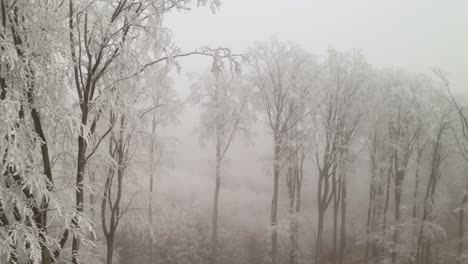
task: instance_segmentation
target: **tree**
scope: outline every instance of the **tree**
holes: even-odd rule
[[[315,133],[315,156],[318,173],[318,185],[317,198],[318,218],[315,257],[315,263],[319,263],[321,259],[325,214],[332,200],[334,200],[334,245],[333,260],[343,262],[343,256],[337,256],[344,254],[345,243],[346,201],[346,183],[345,164],[348,150],[351,144],[360,119],[360,113],[355,109],[360,92],[364,85],[367,78],[367,65],[360,53],[356,52],[346,54],[330,49],[325,66],[322,82],[324,102],[315,117],[317,126]],[[339,206],[341,206],[341,214],[340,255],[337,251],[337,220]]]
[[[103,233],[107,241],[107,264],[113,264],[114,241],[116,232],[121,218],[125,212],[122,212],[121,203],[123,189],[124,179],[130,158],[130,150],[131,134],[126,133],[127,120],[125,114],[118,115],[114,112],[110,112],[110,122],[118,124],[117,131],[113,131],[109,141],[109,153],[111,160],[111,164],[106,179],[104,187],[104,192],[101,204],[101,216]],[[112,198],[112,189],[116,182],[116,192]],[[107,211],[110,213],[109,220],[106,219]]]
[[[282,167],[281,161],[287,146],[286,142],[286,135],[290,128],[292,118],[302,119],[301,115],[309,115],[308,112],[298,112],[299,107],[303,105],[301,101],[306,100],[311,96],[313,81],[317,71],[315,67],[315,62],[312,56],[296,45],[283,43],[274,38],[268,43],[257,43],[254,48],[250,50],[250,64],[252,75],[251,80],[257,90],[259,102],[262,106],[266,120],[266,124],[273,134],[273,190],[271,208],[271,216],[270,220],[271,228],[271,255],[273,264],[277,264],[277,250],[278,240],[277,236],[278,214],[278,195],[279,179]]]
[[[112,264],[114,257],[114,250],[117,231],[121,222],[122,218],[132,210],[131,206],[134,199],[138,192],[130,192],[128,177],[131,163],[135,161],[136,152],[138,145],[135,136],[142,125],[140,112],[141,110],[141,94],[146,87],[143,86],[140,92],[132,95],[128,89],[114,94],[113,107],[109,111],[109,126],[113,128],[107,141],[108,148],[107,163],[103,170],[106,171],[104,187],[101,203],[101,227],[107,243],[107,251],[106,262]],[[126,196],[129,196],[126,200]]]
[[[435,70],[434,72],[436,76],[439,80],[439,84],[443,89],[447,91],[452,105],[458,117],[459,121],[459,125],[458,129],[453,128],[454,136],[458,144],[461,156],[468,162],[468,117],[463,108],[453,95],[450,89],[450,83],[444,73],[440,70]],[[468,179],[467,177],[466,184],[460,206],[457,210],[459,215],[458,228],[458,241],[456,263],[458,264],[462,263],[467,259],[466,255],[463,251],[465,235],[465,211],[467,206],[468,200]]]
[[[46,31],[60,32],[58,25],[57,11],[53,8],[58,1],[43,3],[31,1],[15,1],[1,0],[1,11],[0,49],[2,54],[0,81],[0,98],[5,116],[1,119],[2,127],[1,131],[2,145],[1,152],[2,158],[1,169],[4,180],[2,184],[0,205],[1,229],[7,231],[2,239],[8,242],[1,251],[7,261],[15,263],[24,259],[34,263],[49,263],[53,261],[51,251],[56,240],[48,234],[48,228],[51,208],[48,207],[53,203],[55,208],[60,210],[61,204],[57,203],[52,192],[54,187],[53,163],[55,143],[49,135],[53,129],[48,124],[55,121],[62,112],[62,103],[50,104],[63,94],[57,88],[65,84],[60,78],[64,72],[60,67],[60,59],[49,50],[61,51],[60,45],[50,40],[55,36],[40,33]]]
[[[111,127],[101,135],[96,145],[90,149],[88,138],[93,138],[102,111],[99,107],[99,96],[106,93],[119,81],[126,78],[111,79],[108,83],[104,81],[115,67],[120,67],[116,63],[120,57],[125,56],[129,65],[133,62],[139,65],[139,61],[132,61],[133,57],[139,58],[139,56],[132,56],[133,52],[139,52],[132,49],[132,44],[138,41],[144,41],[147,36],[161,32],[159,27],[162,14],[171,10],[183,8],[190,1],[173,1],[167,7],[165,1],[142,0],[137,2],[122,0],[103,3],[99,1],[90,0],[77,6],[70,0],[68,17],[69,21],[70,54],[73,67],[73,77],[80,108],[80,130],[78,138],[77,168],[76,179],[76,213],[71,226],[76,228],[79,224],[79,218],[83,214],[84,190],[84,175],[86,164],[98,147],[103,138],[110,133]],[[80,237],[74,236],[72,240],[72,262],[77,264],[80,245]],[[150,66],[170,58],[166,57],[157,59],[145,64],[142,68],[132,69],[128,74],[129,78],[140,73]],[[209,2],[214,9],[220,3],[216,1]],[[68,237],[68,229],[62,237],[65,242]],[[199,4],[208,4],[208,1],[198,1]],[[157,48],[161,48],[158,42]]]
[[[427,79],[423,77],[396,71],[384,73],[382,82],[381,91],[385,98],[386,113],[381,121],[386,123],[387,132],[385,133],[388,144],[387,169],[385,195],[381,236],[382,240],[382,245],[386,245],[387,215],[390,203],[391,185],[393,181],[394,209],[394,220],[389,251],[390,251],[392,264],[396,262],[400,249],[404,249],[399,245],[400,239],[402,191],[404,179],[407,173],[412,155],[416,144],[421,135],[423,122],[419,115],[421,106],[421,102],[417,100],[417,96],[424,88],[427,83]],[[384,248],[382,248],[380,258],[384,257]]]
[[[434,224],[430,221],[436,217],[436,209],[435,196],[439,180],[443,171],[443,167],[442,166],[446,159],[448,154],[445,148],[443,139],[446,132],[449,127],[449,123],[447,120],[447,114],[442,114],[431,138],[432,144],[432,154],[429,172],[429,179],[427,184],[425,193],[422,218],[421,219],[417,242],[416,261],[417,264],[422,263],[430,263],[432,258],[431,249],[433,228]]]
[[[198,103],[202,105],[204,109],[201,120],[203,129],[202,137],[207,137],[214,136],[215,140],[216,157],[215,184],[213,202],[211,244],[210,263],[215,264],[217,261],[218,239],[218,208],[223,160],[236,134],[241,130],[246,131],[247,120],[249,119],[249,110],[248,103],[250,98],[250,92],[246,85],[238,75],[240,74],[240,63],[236,60],[240,55],[234,55],[228,50],[218,49],[213,55],[213,61],[210,76],[205,77],[201,84],[193,86],[193,91],[191,98],[194,103]],[[225,67],[225,60],[230,64],[230,74]]]
[[[287,137],[288,150],[285,155],[287,159],[287,164],[286,183],[288,192],[289,206],[289,218],[290,223],[289,232],[290,240],[289,259],[289,263],[293,264],[297,263],[299,248],[298,240],[299,232],[299,214],[301,207],[301,194],[304,171],[304,164],[308,151],[306,143],[308,138],[304,136],[304,132],[297,128],[301,125],[301,121],[298,122],[292,125]]]

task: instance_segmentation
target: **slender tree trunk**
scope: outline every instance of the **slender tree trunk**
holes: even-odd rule
[[[341,176],[342,180],[341,185],[341,226],[340,245],[339,260],[339,264],[343,264],[344,263],[344,259],[346,246],[346,226],[347,194],[347,176],[344,168],[343,167],[343,172]]]
[[[431,241],[427,238],[424,237],[424,223],[432,218],[431,216],[433,215],[434,197],[436,191],[438,176],[439,178],[439,170],[442,160],[440,152],[441,150],[440,140],[444,127],[441,127],[438,138],[434,145],[434,149],[429,180],[426,188],[426,192],[424,200],[423,215],[420,224],[420,230],[418,236],[417,245],[416,264],[423,263],[429,263],[430,260],[427,257],[431,255]],[[426,251],[425,255],[421,253]],[[425,262],[423,257],[426,256]]]
[[[459,215],[458,234],[459,240],[458,245],[457,256],[457,260],[456,264],[461,264],[463,253],[464,241],[465,237],[464,219],[466,206],[468,199],[468,178],[467,176],[467,181],[463,195],[463,196],[459,211]]]
[[[389,168],[387,174],[386,186],[385,197],[383,213],[382,235],[382,239],[385,239],[387,224],[387,215],[389,204],[390,195],[391,187],[391,172]],[[385,247],[381,247],[380,258],[384,258],[383,257],[385,253]]]
[[[393,234],[392,245],[392,249],[391,256],[392,264],[396,263],[397,257],[398,256],[397,251],[397,246],[399,238],[399,228],[401,213],[400,209],[401,207],[401,192],[402,184],[401,180],[399,180],[401,176],[397,172],[395,183],[395,215],[394,213],[395,219],[395,226]]]
[[[378,182],[374,187],[374,197],[373,199],[374,203],[372,206],[372,210],[373,212],[371,220],[371,229],[373,233],[379,232],[382,226],[381,219],[383,217],[384,203],[384,197],[385,185],[384,187],[385,179],[385,169],[379,167],[378,174],[379,179]],[[381,251],[382,249],[381,245],[374,239],[371,245],[371,252],[372,254],[371,263],[377,263],[380,261],[379,259],[382,255]]]
[[[94,193],[94,191],[91,191],[89,195],[89,201],[91,218],[94,226],[95,215],[96,213],[96,197]],[[91,186],[96,186],[97,184],[95,173],[95,172],[90,169],[89,170],[89,165],[88,167],[88,174],[90,178],[90,182]],[[95,240],[95,236],[94,238],[93,232],[90,232],[90,239]]]
[[[322,237],[323,217],[322,212],[322,186],[323,178],[321,172],[319,168],[319,172],[318,187],[317,195],[318,207],[317,205],[318,213],[317,234],[316,244],[315,253],[314,263],[317,264],[320,258],[321,245]]]
[[[292,168],[290,170],[288,180],[288,190],[290,202],[289,206],[291,219],[290,225],[290,242],[291,246],[290,251],[290,264],[297,264],[297,257],[299,250],[299,243],[298,239],[299,231],[299,225],[298,216],[300,209],[301,191],[301,187],[303,172],[303,165],[305,157],[304,152],[301,152],[299,159],[297,154],[294,155],[293,164]]]
[[[298,237],[298,222],[297,215],[299,211],[300,189],[303,157],[301,157],[299,161],[297,153],[294,153],[288,162],[289,163],[288,173],[286,177],[287,181],[289,204],[290,228],[289,236],[290,238],[289,261],[290,264],[294,264],[297,262],[298,244],[297,235]]]
[[[419,167],[421,156],[421,154],[419,150],[418,153],[416,164],[415,182],[415,186],[413,194],[413,208],[412,213],[413,219],[416,219],[417,215],[417,199],[419,183]]]
[[[430,200],[429,193],[431,188],[434,183],[434,180],[431,174],[431,178],[430,178],[427,186],[426,193],[424,201],[424,205],[423,216],[420,223],[420,227],[418,236],[417,245],[416,262],[417,264],[421,263],[425,263],[423,260],[422,252],[424,252],[424,248],[425,242],[427,242],[424,238],[424,223],[428,218],[429,213],[428,211]]]
[[[84,131],[82,127],[78,141],[78,160],[76,182],[76,212],[78,215],[82,215],[84,211],[83,202],[84,204],[84,191],[83,187],[85,163],[85,156],[87,144],[84,138]],[[77,236],[73,236],[72,243],[72,264],[79,264],[78,255],[80,247],[80,241]],[[83,113],[82,121],[82,125],[86,127],[87,113]],[[78,216],[75,216],[75,218],[72,222],[77,229],[78,227]]]
[[[116,163],[115,167],[111,167],[106,180],[104,196],[103,195],[101,212],[102,216],[102,227],[107,243],[107,264],[113,264],[114,243],[119,221],[121,217],[120,206],[122,196],[123,184],[123,179],[128,159],[128,151],[127,146],[130,142],[129,137],[125,140],[123,135],[123,131],[125,128],[125,117],[123,114],[120,119],[120,131],[117,137],[113,135],[110,140],[110,144],[109,151],[111,156]],[[111,192],[113,181],[115,175],[117,175],[117,185],[115,199],[112,197]],[[106,201],[108,204],[110,213],[109,228],[107,228],[106,219]],[[111,121],[113,118],[112,111],[111,113]]]
[[[220,68],[214,68],[214,73],[216,82],[215,86],[214,97],[215,107],[217,111],[215,118],[216,148],[216,159],[215,180],[215,184],[213,200],[212,219],[211,249],[210,260],[211,264],[217,264],[217,254],[218,244],[217,246],[218,238],[218,212],[219,196],[220,188],[221,170],[222,154],[223,126],[224,128],[224,117],[221,111],[220,112],[221,97],[226,96],[225,92],[223,95],[219,82],[220,72]]]
[[[417,210],[417,199],[419,183],[419,173],[420,161],[422,153],[422,149],[420,146],[418,149],[416,163],[415,183],[415,186],[413,194],[413,206],[412,215],[414,223],[416,224]],[[409,264],[413,263],[414,254],[414,249],[411,250]],[[417,235],[416,232],[417,232],[415,227],[415,235]],[[417,248],[419,242],[418,242],[416,246]],[[416,259],[416,263],[418,263],[417,261]]]
[[[296,262],[296,242],[297,244],[296,237],[296,224],[295,209],[294,210],[295,199],[296,179],[295,176],[297,175],[292,175],[295,173],[293,168],[289,168],[288,183],[289,205],[290,227],[289,237],[290,239],[289,262],[291,264],[295,264]]]
[[[86,156],[87,145],[85,132],[85,128],[88,123],[88,113],[89,109],[88,102],[89,97],[88,94],[89,90],[84,91],[83,100],[80,104],[81,115],[80,132],[78,139],[78,147],[77,166],[75,199],[76,205],[76,214],[72,221],[72,225],[76,228],[78,228],[79,215],[82,215],[84,210],[84,190],[83,188],[84,172],[86,164],[85,156]],[[73,33],[74,29],[73,20],[74,13],[73,8],[73,1],[69,0],[69,13],[70,45],[73,62],[76,63],[76,55],[74,47],[74,37]],[[78,256],[80,247],[80,241],[78,236],[73,236],[72,243],[72,264],[79,264]],[[78,68],[75,64],[74,69],[74,76],[76,88],[79,92],[82,88],[78,80],[79,78]],[[88,90],[91,87],[87,86]],[[88,80],[89,83],[92,80]]]
[[[366,244],[365,249],[364,264],[367,264],[369,261],[369,250],[370,246],[369,237],[371,233],[371,220],[373,212],[372,211],[372,203],[374,202],[373,189],[372,185],[371,184],[370,191],[369,200],[367,213],[366,232]]]
[[[294,218],[292,220],[291,218],[290,229],[290,244],[291,246],[289,254],[289,264],[296,264],[297,243],[296,237],[297,233],[295,230],[297,228],[296,224],[297,224]]]
[[[114,246],[114,235],[112,231],[111,232],[109,235],[109,238],[107,240],[107,255],[106,264],[113,264],[113,260]]]
[[[156,133],[156,119],[153,113],[152,124],[152,126],[151,141],[149,153],[150,172],[149,195],[148,200],[149,198],[148,205],[148,218],[150,230],[149,239],[148,249],[149,251],[149,264],[153,264],[153,251],[152,253],[154,241],[153,240],[154,235],[153,232],[153,211],[152,204],[153,200],[154,176],[155,171],[154,164],[155,160],[154,159],[154,149]]]
[[[211,250],[211,254],[210,263],[215,264],[216,263],[217,253],[218,221],[218,206],[220,186],[220,180],[221,174],[220,176],[221,158],[221,144],[219,136],[218,138],[216,148],[216,164],[215,183],[215,187],[213,201],[212,225]]]
[[[322,212],[322,208],[319,208],[318,223],[317,238],[316,242],[315,259],[315,264],[319,264],[320,258],[321,257],[320,254],[322,246],[323,227],[324,217],[324,212]]]
[[[280,157],[280,136],[277,131],[274,136],[275,141],[274,152],[273,178],[274,183],[273,186],[273,193],[271,207],[271,239],[272,253],[271,251],[272,257],[272,264],[276,264],[277,262],[277,215],[278,199],[279,179],[280,169],[279,165]]]
[[[318,225],[316,246],[315,259],[315,264],[319,264],[320,259],[321,257],[323,240],[323,236],[324,220],[326,211],[328,207],[329,203],[335,194],[333,192],[333,187],[330,195],[329,176],[329,170],[330,166],[328,164],[324,164],[324,168],[319,169],[318,193],[317,192],[318,200]]]
[[[372,229],[372,225],[373,215],[376,213],[374,209],[375,199],[375,186],[376,170],[377,170],[375,153],[376,153],[375,141],[375,137],[372,142],[374,146],[373,146],[371,155],[370,156],[370,167],[371,175],[369,191],[369,200],[367,214],[366,233],[367,239],[366,237],[365,255],[364,264],[367,264],[369,261],[369,250],[371,243],[369,240],[369,237],[371,233]]]
[[[340,187],[336,188],[338,183],[336,177],[336,173],[333,173],[332,177],[333,185],[333,187],[332,185],[334,195],[333,196],[333,250],[332,255],[333,263],[338,263],[338,247],[337,243],[338,239],[338,218],[341,200],[340,195],[341,197],[341,189]]]
[[[298,181],[297,185],[296,198],[296,212],[298,213],[300,212],[301,204],[301,192],[302,186],[303,172],[305,156],[306,155],[303,150],[301,157],[299,168]]]

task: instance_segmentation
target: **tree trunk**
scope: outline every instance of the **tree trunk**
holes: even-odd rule
[[[428,260],[424,261],[422,252],[424,252],[424,247],[427,241],[424,238],[424,222],[428,220],[429,213],[428,209],[430,205],[430,196],[429,192],[432,187],[433,184],[435,184],[434,179],[431,177],[429,180],[424,201],[424,205],[423,216],[420,223],[420,228],[418,236],[417,245],[416,262],[417,264],[422,263],[426,263],[427,261]]]
[[[152,259],[153,254],[152,250],[153,250],[153,216],[152,205],[153,199],[154,177],[155,170],[154,165],[154,152],[156,125],[156,119],[153,113],[152,124],[151,142],[149,152],[150,176],[148,204],[148,218],[150,230],[148,247],[149,253],[149,264],[153,264],[153,257]]]
[[[463,196],[459,211],[459,218],[458,233],[459,239],[457,256],[457,260],[456,264],[461,264],[463,254],[464,238],[465,233],[464,224],[464,214],[466,206],[468,199],[468,178],[467,176],[467,181],[463,195]]]
[[[400,175],[399,176],[397,172],[396,178],[397,178],[395,182],[395,210],[394,214],[395,218],[395,224],[392,241],[392,247],[391,258],[392,264],[395,264],[397,259],[397,246],[399,238],[399,232],[400,216],[401,200],[401,191],[402,183],[399,179]]]
[[[89,94],[89,90],[91,87],[87,85],[88,90],[84,90],[83,99],[80,103],[81,116],[80,131],[78,139],[78,147],[77,166],[75,199],[76,205],[76,212],[74,217],[72,220],[72,224],[75,228],[79,228],[79,215],[83,214],[84,209],[83,205],[84,201],[84,191],[83,186],[84,174],[86,163],[85,157],[86,155],[87,145],[85,132],[85,128],[88,124],[89,104],[88,106]],[[74,39],[73,30],[74,32],[73,19],[74,14],[73,7],[73,1],[69,0],[69,13],[70,45],[73,62],[76,63],[76,55],[74,47]],[[73,236],[72,243],[72,264],[79,264],[78,255],[79,254],[80,242],[78,236]],[[76,88],[79,92],[82,88],[79,81],[79,76],[78,67],[74,64],[74,76]],[[90,84],[91,80],[87,80],[88,84]]]
[[[287,177],[287,181],[289,200],[290,227],[290,241],[289,264],[297,264],[297,256],[299,251],[298,244],[299,244],[298,239],[299,229],[298,214],[300,210],[301,191],[301,187],[303,172],[303,166],[305,155],[303,151],[298,156],[297,151],[291,158]]]
[[[220,173],[221,161],[220,157],[221,153],[221,149],[220,144],[221,146],[220,138],[218,138],[216,149],[216,163],[215,182],[215,186],[213,202],[212,225],[211,249],[210,264],[216,264],[217,252],[218,222],[218,206],[220,186]]]
[[[337,244],[338,238],[337,239],[338,233],[338,217],[340,206],[341,200],[340,195],[341,197],[341,188],[337,186],[336,173],[333,173],[332,177],[333,185],[333,187],[332,185],[334,195],[333,196],[333,250],[332,255],[333,263],[337,264],[338,260],[338,248]]]
[[[367,213],[366,232],[366,244],[365,249],[364,264],[367,264],[369,261],[369,251],[370,245],[369,238],[371,231],[371,221],[373,212],[372,211],[372,204],[374,201],[373,191],[373,187],[371,184],[370,189],[370,191],[368,207]]]
[[[289,235],[290,239],[289,262],[290,264],[294,264],[297,262],[298,242],[297,238],[298,234],[298,223],[297,214],[299,211],[300,189],[303,157],[301,157],[299,162],[298,156],[296,151],[292,156],[289,161],[288,173],[286,178],[287,182],[289,203],[290,228]]]
[[[321,258],[323,238],[323,231],[325,214],[331,200],[336,193],[333,193],[334,189],[332,187],[332,193],[330,193],[330,182],[329,184],[330,179],[329,170],[331,166],[327,162],[322,169],[319,168],[319,173],[318,190],[317,194],[318,198],[318,225],[316,246],[315,259],[315,264],[319,264],[320,258]],[[332,175],[335,173],[333,170]]]
[[[374,212],[371,224],[371,227],[374,232],[378,231],[381,226],[381,223],[379,223],[380,217],[384,216],[383,215],[384,186],[385,178],[385,168],[379,168],[379,181],[374,190],[374,201],[373,208]],[[373,263],[376,263],[381,254],[381,246],[375,240],[372,245],[372,255]]]
[[[417,199],[419,183],[419,171],[420,163],[422,152],[422,147],[419,147],[418,149],[416,163],[415,183],[415,186],[413,194],[413,204],[412,215],[414,223],[416,224],[417,210]],[[409,264],[413,264],[413,258],[415,258],[414,254],[414,249],[411,250]],[[415,227],[415,229],[415,235],[418,235],[416,234],[417,232]],[[417,248],[419,243],[419,241],[416,245]],[[418,263],[417,260],[416,258],[416,263]]]
[[[278,199],[279,179],[280,169],[279,165],[280,157],[280,137],[277,131],[274,137],[275,141],[274,152],[273,178],[274,183],[273,188],[273,193],[271,207],[271,239],[272,253],[271,251],[272,257],[272,264],[276,264],[277,262],[277,215]]]
[[[391,183],[391,173],[390,169],[388,169],[387,176],[385,196],[384,206],[383,215],[382,234],[382,239],[385,239],[385,235],[387,226],[387,215],[389,204],[390,193]],[[384,246],[381,248],[380,257],[381,259],[384,255],[385,251],[385,247]]]
[[[83,214],[84,209],[83,205],[84,199],[84,193],[83,186],[85,163],[85,156],[87,144],[84,138],[84,131],[82,127],[78,141],[78,159],[76,181],[76,214],[75,218],[72,222],[75,228],[78,228],[78,215]],[[80,241],[77,236],[73,236],[72,245],[72,264],[79,264],[78,255],[80,247]],[[87,113],[83,113],[82,122],[82,126],[86,126],[87,117]]]
[[[433,213],[428,210],[433,207],[433,199],[435,192],[437,182],[435,169],[438,170],[435,166],[437,165],[432,165],[432,170],[430,174],[430,178],[426,188],[426,192],[424,200],[424,206],[423,215],[420,224],[420,230],[418,236],[417,245],[416,264],[423,263],[427,263],[429,260],[424,261],[422,252],[431,250],[429,245],[430,241],[424,238],[424,222],[429,220],[430,215]],[[430,252],[426,252],[426,257],[428,253]]]
[[[290,230],[289,235],[290,241],[289,262],[289,264],[295,264],[296,262],[296,250],[297,244],[296,246],[297,241],[296,240],[296,219],[294,207],[295,201],[294,202],[295,196],[295,187],[296,189],[295,182],[295,176],[291,175],[293,169],[290,169],[290,174],[288,178],[289,182],[288,181],[289,199],[289,204],[290,226]]]
[[[106,264],[113,264],[113,260],[114,246],[114,235],[112,231],[111,232],[109,235],[109,238],[107,240],[107,255]]]
[[[315,259],[315,264],[319,264],[320,258],[321,257],[320,254],[322,246],[323,227],[324,217],[324,213],[321,208],[319,208],[318,223],[317,238],[316,242]]]
[[[413,208],[412,215],[414,219],[417,217],[417,198],[419,183],[419,166],[421,158],[421,151],[418,151],[418,153],[416,163],[415,183],[415,186],[413,196]]]
[[[343,172],[341,176],[342,180],[341,185],[341,225],[340,246],[339,259],[339,264],[343,264],[344,263],[344,259],[346,244],[346,215],[347,205],[346,201],[347,197],[347,182],[345,169],[343,167]]]
[[[374,137],[372,142],[373,144],[372,152],[370,156],[370,167],[371,175],[369,191],[369,200],[367,214],[366,233],[367,239],[366,237],[365,255],[365,259],[364,264],[367,264],[369,260],[369,249],[371,244],[369,240],[369,237],[371,233],[372,229],[372,223],[373,217],[376,212],[373,210],[375,202],[375,187],[376,183],[375,183],[377,167],[375,154],[376,154],[375,138]],[[372,243],[373,245],[373,240]]]

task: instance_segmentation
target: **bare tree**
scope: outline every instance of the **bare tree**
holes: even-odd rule
[[[393,179],[395,184],[394,188],[395,218],[395,230],[393,235],[392,256],[392,263],[396,263],[397,253],[396,248],[399,236],[399,226],[401,215],[400,211],[401,205],[401,200],[403,180],[404,180],[408,166],[409,161],[414,149],[414,145],[417,140],[422,126],[418,124],[413,131],[407,129],[411,127],[411,117],[408,112],[404,113],[399,109],[396,120],[390,120],[389,128],[390,142],[393,144],[391,149],[392,173]]]
[[[270,219],[271,227],[271,255],[273,264],[277,264],[277,254],[278,240],[277,236],[278,214],[278,201],[279,179],[282,167],[280,163],[284,156],[284,152],[286,148],[286,135],[290,128],[290,120],[297,117],[297,107],[303,104],[297,103],[310,96],[312,81],[315,74],[314,69],[315,64],[312,57],[300,48],[294,45],[289,45],[274,39],[269,43],[257,43],[256,47],[251,52],[252,81],[258,90],[258,97],[263,108],[267,120],[266,122],[273,135],[273,190],[271,206],[271,215]]]
[[[418,231],[416,226],[417,224],[418,200],[418,196],[420,181],[420,169],[422,161],[422,157],[424,153],[427,140],[424,136],[422,136],[418,138],[416,145],[416,157],[415,164],[416,168],[414,181],[413,200],[412,216],[412,220],[415,226],[414,231],[414,236],[417,237],[418,235]],[[415,255],[416,253],[414,248],[412,248],[410,253],[410,257],[409,262],[413,264],[413,260],[416,258]],[[416,244],[416,248],[418,247]]]
[[[375,126],[374,130],[370,136],[369,141],[370,169],[369,200],[366,229],[366,232],[365,263],[369,263],[369,259],[372,263],[376,263],[381,253],[378,236],[381,227],[381,223],[380,221],[383,216],[384,206],[384,190],[386,181],[387,169],[386,167],[387,163],[388,149],[384,141],[385,137],[381,126]]]
[[[308,131],[301,131],[298,127],[302,127],[302,130],[304,130],[303,125],[303,120],[300,121],[291,127],[287,137],[288,145],[287,150],[285,150],[285,154],[287,161],[286,183],[288,192],[289,206],[289,223],[290,221],[289,232],[290,245],[289,252],[289,263],[293,264],[297,263],[299,248],[299,215],[301,208],[301,194],[304,171],[304,162],[307,156],[308,149],[307,142],[308,138],[305,136],[310,133]]]
[[[381,92],[384,97],[385,113],[382,117],[382,121],[386,126],[386,139],[388,146],[387,166],[386,178],[385,195],[381,238],[383,247],[381,249],[381,258],[384,257],[385,249],[385,245],[390,244],[389,249],[392,263],[396,263],[399,252],[402,247],[400,246],[401,210],[403,182],[408,171],[410,160],[414,152],[415,146],[422,132],[422,121],[418,114],[421,107],[421,102],[417,100],[417,96],[418,90],[426,83],[424,79],[401,72],[388,72],[383,75]],[[386,243],[386,239],[388,223],[387,218],[390,202],[390,195],[393,190],[394,220],[391,235],[391,243]]]
[[[243,55],[231,54],[230,50],[221,48],[213,51],[212,58],[211,74],[204,79],[201,84],[194,84],[191,100],[202,105],[204,109],[201,120],[202,120],[203,131],[201,137],[206,138],[213,136],[215,139],[215,155],[216,159],[215,174],[215,185],[213,199],[212,224],[211,236],[210,259],[210,263],[214,264],[217,263],[218,239],[218,226],[219,196],[221,184],[223,161],[228,150],[236,135],[241,131],[246,132],[249,112],[248,105],[250,90],[239,76],[241,68],[241,64],[239,60],[243,58]]]
[[[109,167],[104,186],[104,191],[101,203],[101,213],[102,229],[107,242],[107,253],[106,264],[112,264],[113,262],[115,235],[121,219],[126,212],[130,204],[123,208],[121,204],[122,200],[124,183],[124,178],[127,173],[126,171],[131,158],[130,146],[131,140],[131,133],[128,133],[127,122],[125,114],[118,114],[112,111],[110,113],[110,123],[118,123],[117,131],[112,131],[109,141],[109,153],[111,160],[111,164]],[[113,194],[113,190],[115,190],[115,194]],[[107,212],[109,212],[109,216],[107,216]]]
[[[334,200],[334,247],[332,255],[336,261],[341,261],[338,254],[337,245],[338,211],[341,205],[342,212],[340,242],[340,251],[344,252],[345,242],[345,235],[346,199],[346,176],[343,172],[343,166],[346,159],[346,152],[349,147],[360,118],[359,111],[353,112],[353,108],[356,104],[359,91],[363,87],[365,79],[366,64],[359,53],[355,52],[349,54],[341,53],[330,49],[326,66],[327,70],[323,85],[328,89],[324,89],[325,99],[322,111],[317,113],[317,118],[323,132],[323,139],[317,139],[321,135],[316,132],[316,147],[315,156],[318,173],[318,180],[317,203],[318,215],[317,234],[315,254],[315,264],[321,261],[325,215],[330,203]],[[318,140],[324,143],[319,145]]]
[[[459,104],[456,100],[451,91],[449,81],[441,70],[435,70],[434,72],[436,76],[440,81],[441,87],[446,90],[448,94],[453,107],[454,107],[459,120],[459,124],[460,124],[458,129],[452,129],[454,133],[453,133],[458,145],[461,155],[468,163],[468,115],[464,112],[464,107]],[[457,263],[458,264],[463,263],[467,258],[463,251],[465,236],[465,211],[467,206],[468,200],[468,178],[467,176],[466,185],[463,192],[463,196],[461,201],[460,206],[457,210],[459,214],[458,232]]]
[[[431,220],[435,218],[436,210],[435,196],[439,180],[443,171],[443,163],[447,157],[448,154],[443,143],[445,131],[449,128],[449,124],[446,120],[448,115],[441,115],[441,119],[435,130],[435,136],[432,142],[432,155],[429,172],[429,179],[427,184],[425,193],[422,218],[420,224],[417,242],[416,261],[417,264],[430,263],[432,258],[431,244],[432,242],[430,238],[431,231],[430,224]]]

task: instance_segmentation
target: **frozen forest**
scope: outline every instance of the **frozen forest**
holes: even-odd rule
[[[0,0],[0,264],[417,264],[468,264],[468,108],[468,1],[418,1],[202,0]]]

